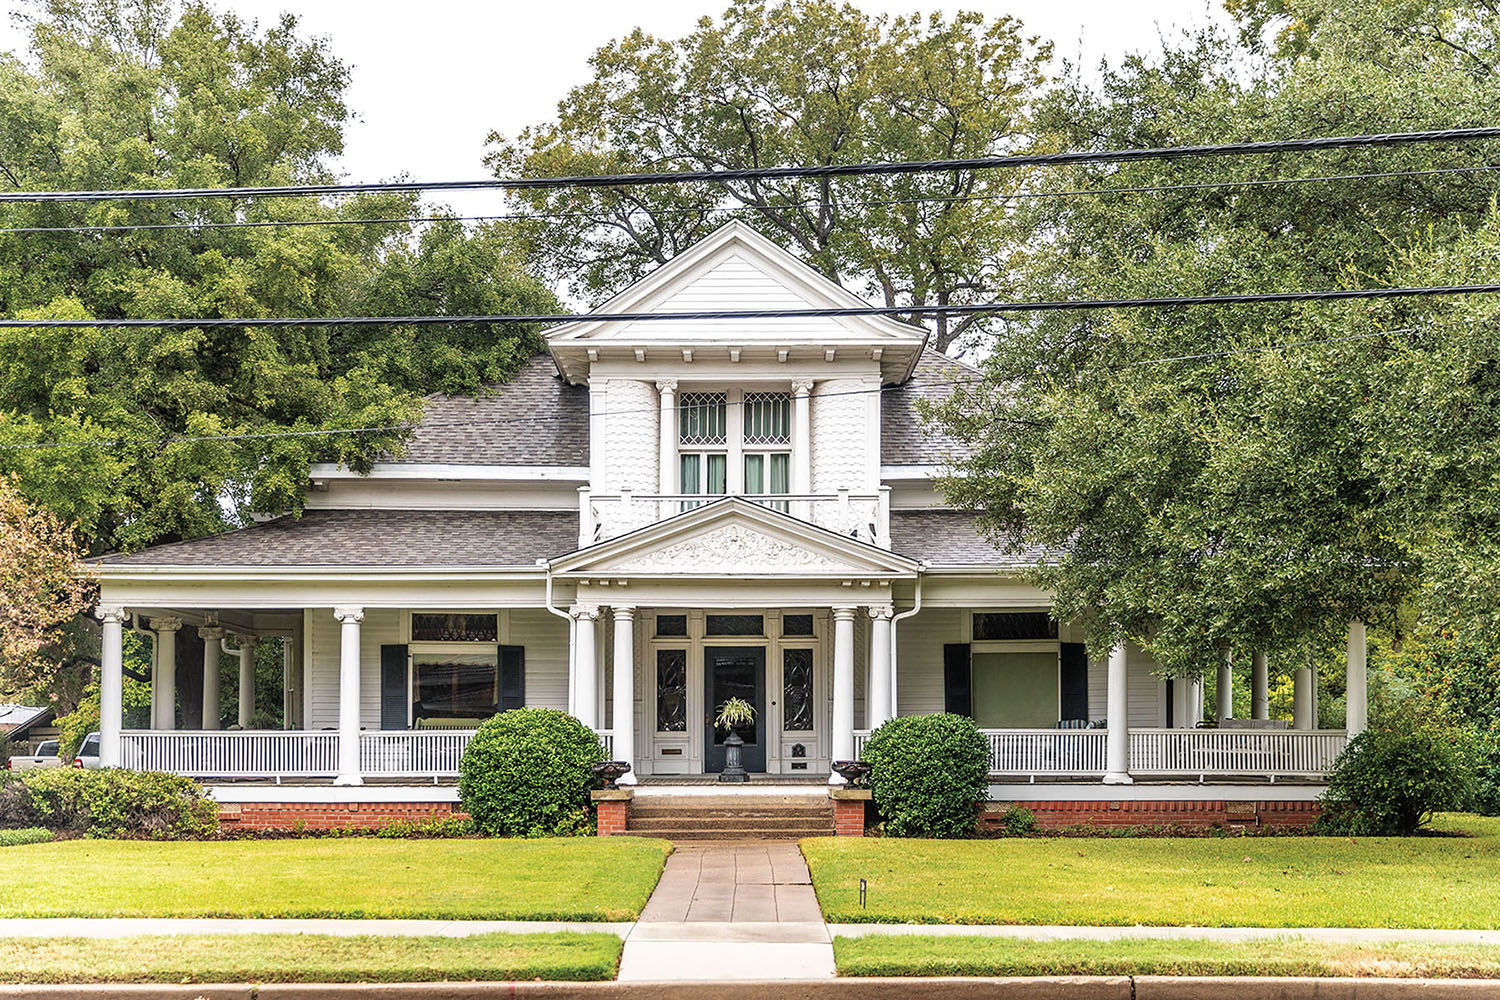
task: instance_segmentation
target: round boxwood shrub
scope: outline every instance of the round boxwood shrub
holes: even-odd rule
[[[987,793],[989,762],[988,742],[971,719],[951,714],[897,717],[876,728],[865,745],[863,759],[871,765],[870,782],[873,799],[888,835],[904,837],[963,837],[975,833],[977,806]]]
[[[1428,822],[1434,812],[1466,807],[1472,795],[1472,776],[1465,748],[1459,735],[1413,725],[1403,725],[1393,728],[1371,729],[1354,738],[1338,757],[1329,776],[1318,832],[1345,835],[1412,835]]]
[[[568,714],[553,709],[525,708],[503,712],[484,722],[466,748],[460,763],[459,793],[461,804],[480,833],[498,836],[570,835],[581,831],[589,824],[590,791],[598,783],[592,767],[603,760],[603,751],[597,735]]]

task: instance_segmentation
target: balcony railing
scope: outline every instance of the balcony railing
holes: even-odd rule
[[[1199,729],[1131,729],[1129,736],[1129,773],[1143,776],[1250,777],[1320,777],[1326,774],[1348,741],[1343,731]],[[989,745],[991,775],[998,778],[1035,777],[1100,777],[1106,772],[1106,729],[1063,730],[1059,729],[981,730]],[[855,731],[855,754],[862,755],[869,735],[868,731]]]
[[[331,777],[338,773],[338,733],[331,731],[127,731],[122,734],[122,765],[133,770],[165,771],[193,777]],[[462,755],[475,730],[436,729],[415,731],[368,731],[360,733],[359,746],[360,771],[366,776],[437,778],[457,776]],[[613,753],[612,731],[598,733],[607,760]]]
[[[831,494],[764,494],[742,495],[742,499],[785,513],[831,531],[889,550],[889,487],[882,487],[878,492],[865,494],[842,491]],[[580,490],[580,548],[608,540],[723,498],[719,495],[689,494],[642,494],[625,491],[615,494],[596,494],[585,488]]]

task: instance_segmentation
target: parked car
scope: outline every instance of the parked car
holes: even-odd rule
[[[59,741],[55,739],[41,741],[35,754],[10,756],[7,763],[8,769],[14,772],[35,769],[61,767],[63,762],[59,754]]]
[[[100,767],[100,736],[99,732],[92,732],[86,737],[74,758],[72,765],[77,768],[96,769]]]

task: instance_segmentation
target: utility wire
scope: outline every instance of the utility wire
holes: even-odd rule
[[[127,444],[152,444],[161,445],[316,437],[417,430],[464,428],[482,425],[505,425],[554,423],[578,418],[559,414],[535,414],[524,416],[473,418],[463,420],[407,423],[346,428],[253,432],[213,435],[146,437],[0,444],[0,451],[111,447]],[[1206,360],[1379,338],[1419,332],[1419,327],[1401,327],[1333,338],[1309,339],[1196,354],[1163,357],[1106,365],[1107,369],[1120,370],[1132,367],[1177,362]],[[880,394],[915,388],[953,388],[986,378],[983,372],[973,368],[968,374],[947,378],[919,377],[894,385],[819,393],[818,398]],[[588,420],[630,414],[658,414],[659,407],[593,411]],[[1500,317],[1490,316],[1460,321],[1466,324],[1492,322]],[[725,400],[726,408],[744,404]]]
[[[432,326],[565,323],[580,322],[658,322],[892,316],[926,316],[1181,307],[1382,299],[1500,293],[1500,283],[1485,284],[1326,290],[1167,297],[967,303],[938,306],[873,306],[747,310],[712,310],[624,313],[429,315],[336,317],[159,318],[93,319],[0,319],[0,328],[77,329],[116,328],[205,329],[249,327],[271,328],[300,327]]]
[[[1500,126],[1423,131],[1095,151],[1072,151],[958,159],[708,170],[701,170],[429,182],[414,181],[214,188],[0,192],[0,202],[82,202],[341,195],[377,192],[404,192],[446,190],[545,190],[565,188],[619,188],[700,182],[723,183],[735,181],[890,175],[1091,163],[1120,163],[1145,160],[1168,161],[1179,159],[1486,140],[1500,138]]]
[[[840,207],[860,208],[995,201],[1025,200],[1162,193],[1319,183],[1353,180],[1390,179],[1500,171],[1500,164],[1479,165],[1413,170],[1372,172],[1121,187],[1089,188],[951,196],[939,195],[873,200],[839,200]],[[474,215],[440,215],[339,219],[220,221],[138,224],[0,227],[0,234],[81,234],[153,231],[316,227],[374,225],[596,218],[605,213],[598,211],[540,211]],[[765,211],[762,206],[737,205],[729,206],[631,208],[629,214],[684,215]],[[777,209],[820,207],[823,200],[785,201],[768,207]]]

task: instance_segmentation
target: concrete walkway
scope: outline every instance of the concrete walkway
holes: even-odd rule
[[[748,842],[679,845],[667,862],[666,868],[638,923],[625,940],[619,978],[623,981],[745,981],[826,979],[835,976],[831,938],[821,916],[806,864],[794,842]]]

